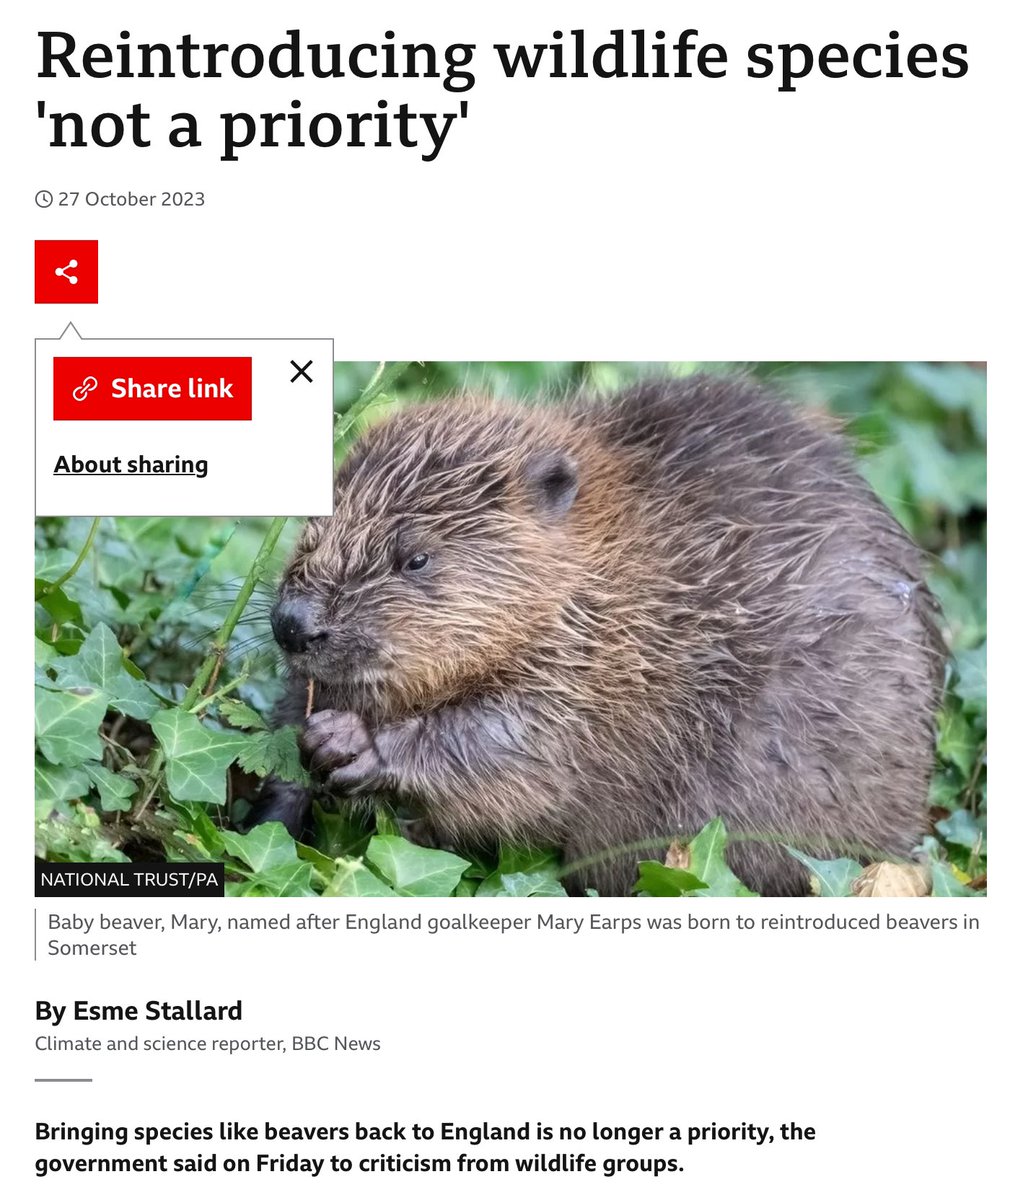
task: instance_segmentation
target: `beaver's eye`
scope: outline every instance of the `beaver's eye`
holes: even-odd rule
[[[422,570],[427,566],[430,556],[425,553],[419,553],[410,558],[405,564],[403,569],[407,572],[417,572]]]

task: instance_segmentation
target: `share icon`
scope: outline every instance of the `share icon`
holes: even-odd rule
[[[35,264],[34,279],[36,304],[61,304],[66,305],[97,304],[99,299],[99,244],[97,240],[67,239],[63,240],[36,240],[35,245]]]
[[[54,274],[58,277],[63,277],[72,285],[78,284],[78,277],[75,275],[69,275],[67,272],[78,267],[78,261],[72,258],[65,266],[55,268]]]

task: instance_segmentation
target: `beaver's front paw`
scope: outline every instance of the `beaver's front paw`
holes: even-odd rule
[[[322,710],[310,716],[300,736],[300,745],[303,763],[309,772],[331,789],[339,791],[365,790],[378,786],[381,775],[381,764],[372,736],[359,716],[352,712],[340,712],[333,710]]]

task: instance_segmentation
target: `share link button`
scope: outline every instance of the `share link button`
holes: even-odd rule
[[[252,357],[115,357],[53,357],[53,420],[58,421],[248,421],[252,419]]]

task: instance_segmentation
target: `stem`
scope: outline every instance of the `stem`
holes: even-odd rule
[[[133,819],[134,823],[138,822],[143,816],[161,782],[161,774],[164,762],[164,754],[159,746],[154,752],[148,762],[147,767],[150,778],[149,787]]]
[[[42,595],[47,595],[61,587],[76,574],[87,556],[94,542],[101,519],[101,517],[95,517],[92,522],[85,542],[77,557],[69,569],[55,581],[46,585],[42,590]]]
[[[977,750],[972,772],[970,777],[962,792],[962,797],[967,803],[973,815],[977,815],[977,798],[975,792],[986,757],[987,742],[983,742]]]
[[[287,519],[281,517],[273,519],[250,569],[226,617],[216,635],[210,651],[203,661],[180,706],[185,711],[191,711],[226,652],[228,643],[257,584],[264,573]]]
[[[392,386],[411,364],[410,360],[388,364],[380,362],[358,399],[338,418],[334,430],[334,466],[339,465],[345,457],[355,425],[371,405],[381,399],[386,399],[386,389]]]
[[[190,711],[195,714],[217,701],[243,684],[249,676],[241,674],[216,691],[202,698],[194,705]]]

